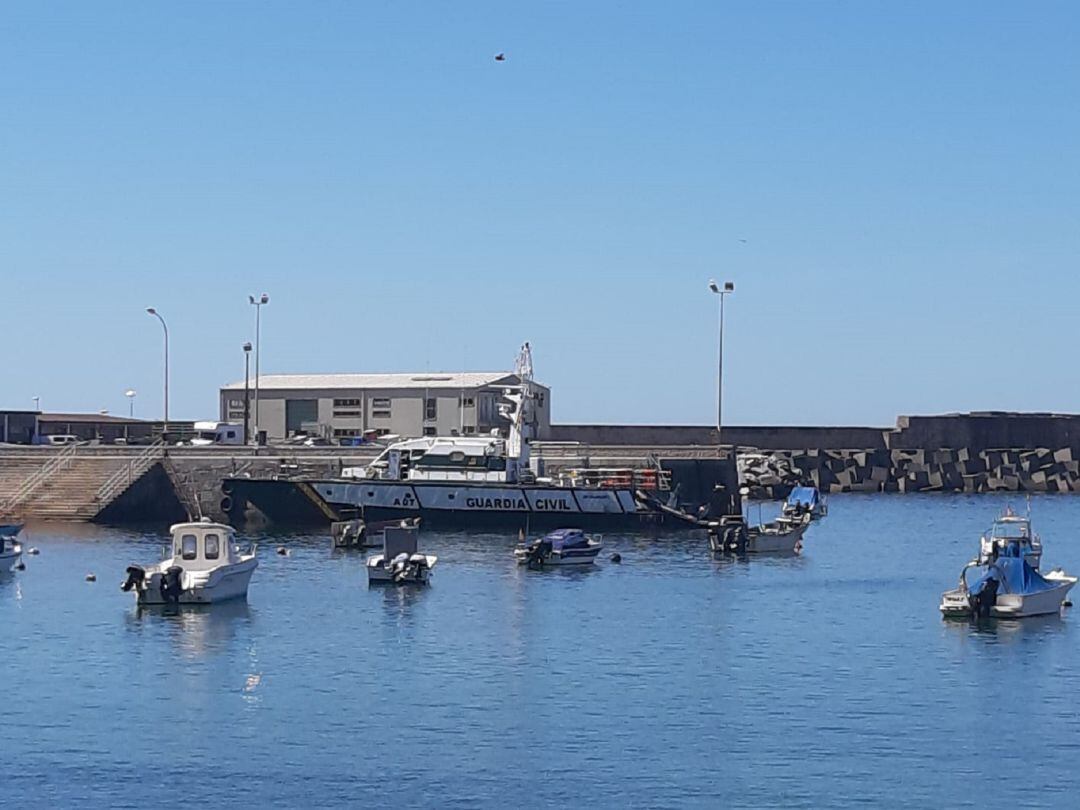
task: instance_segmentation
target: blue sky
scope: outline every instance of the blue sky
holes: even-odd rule
[[[552,386],[555,421],[708,423],[714,418],[716,301],[705,288],[709,277],[736,282],[726,322],[725,421],[734,424],[891,424],[897,414],[979,409],[1077,410],[1080,382],[1075,365],[1080,243],[1080,8],[1073,3],[918,2],[263,2],[8,2],[0,12],[0,284],[5,322],[0,407],[30,407],[36,395],[47,410],[126,410],[125,388],[136,388],[138,416],[161,412],[161,333],[144,308],[159,307],[172,330],[172,417],[213,417],[218,385],[243,377],[242,343],[254,334],[248,293],[270,293],[263,333],[263,372],[497,369],[509,367],[520,341],[533,342],[538,378]]]

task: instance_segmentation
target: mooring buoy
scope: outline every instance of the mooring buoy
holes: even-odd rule
[[[613,563],[621,563],[622,558],[620,554],[616,552],[611,555],[610,560]]]
[[[85,578],[87,582],[96,582],[96,575],[92,573],[88,573]]]

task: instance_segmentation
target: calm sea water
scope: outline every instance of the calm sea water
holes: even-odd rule
[[[1080,614],[979,627],[942,622],[936,604],[1005,500],[989,496],[843,496],[831,501],[832,515],[809,531],[802,558],[715,561],[700,537],[605,537],[624,560],[577,573],[524,571],[511,562],[514,538],[426,533],[422,544],[441,557],[430,589],[367,589],[361,554],[332,552],[322,536],[267,536],[247,604],[184,612],[138,611],[118,586],[128,562],[156,560],[164,535],[82,526],[34,526],[26,542],[42,550],[19,575],[0,581],[1,750],[0,805],[144,807],[194,801],[237,807],[361,806],[696,806],[709,807],[980,806],[1078,806],[1080,802]],[[1047,543],[1045,563],[1080,571],[1080,497],[1036,497],[1035,524]],[[272,553],[281,542],[292,550],[287,558]]]

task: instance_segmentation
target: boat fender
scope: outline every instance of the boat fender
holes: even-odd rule
[[[611,562],[616,563],[621,563],[622,559],[620,554],[616,552],[612,554],[610,558]]]
[[[127,578],[121,585],[121,591],[128,592],[134,589],[141,592],[144,588],[146,573],[143,567],[136,565],[131,565],[126,569]]]
[[[25,571],[26,569],[25,563],[24,563],[20,561],[15,567],[15,570],[20,571]]]
[[[231,498],[227,495],[221,499],[220,505],[221,511],[227,513],[231,511],[233,506],[233,502]]]
[[[165,602],[174,604],[178,603],[182,590],[181,577],[183,572],[183,568],[179,566],[170,566],[161,577],[159,589],[162,597]]]
[[[283,546],[279,546],[276,551],[278,555],[283,556],[289,556],[289,550]]]
[[[1067,599],[1063,601],[1063,607],[1069,608],[1073,606],[1073,604],[1071,600]]]
[[[88,582],[96,582],[96,575],[92,573],[88,573],[84,579]]]
[[[221,488],[222,494],[228,496],[233,494],[233,488],[231,483],[226,481],[222,483]]]

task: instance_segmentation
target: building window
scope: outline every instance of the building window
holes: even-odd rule
[[[385,436],[390,434],[390,429],[386,428],[378,428],[375,432],[376,436],[380,437]]]
[[[358,417],[362,415],[361,406],[361,400],[358,398],[335,398],[333,401],[333,414],[337,417]]]
[[[432,421],[437,419],[437,399],[433,397],[428,397],[425,401],[425,420]]]
[[[244,417],[244,411],[229,411],[228,416],[229,419],[233,419],[242,420]]]
[[[387,410],[376,410],[372,412],[372,417],[377,419],[380,418],[391,418],[391,411]]]
[[[474,407],[475,401],[473,397],[463,397],[462,402],[462,407]]]
[[[243,400],[237,399],[229,399],[229,407],[234,409],[238,409],[243,408]]]
[[[437,435],[436,428],[432,426],[424,427],[423,432],[424,436],[433,436]]]
[[[351,428],[335,428],[333,434],[335,438],[344,438],[361,436],[363,432],[361,429]]]
[[[372,400],[372,407],[380,409],[387,409],[391,408],[391,400],[388,398],[376,398]]]
[[[462,427],[463,435],[475,435],[476,427],[474,426],[467,425]]]

